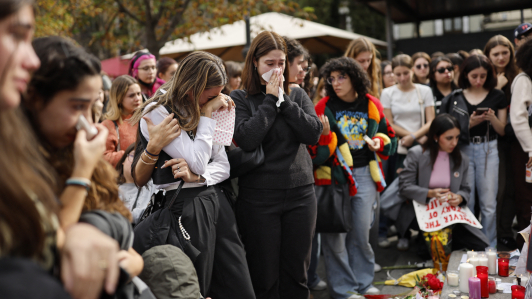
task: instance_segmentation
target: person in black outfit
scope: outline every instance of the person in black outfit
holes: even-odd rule
[[[429,75],[430,81],[430,85],[434,98],[436,114],[438,115],[441,104],[442,99],[449,94],[454,90],[458,88],[454,82],[454,77],[455,73],[453,64],[451,60],[445,56],[440,56],[433,59],[430,64],[430,71]]]
[[[286,42],[275,32],[264,31],[255,37],[248,52],[242,77],[244,90],[236,90],[231,93],[236,105],[236,115],[234,139],[240,148],[246,151],[253,151],[262,144],[265,158],[264,163],[239,178],[239,195],[236,208],[237,220],[247,254],[247,258],[251,277],[256,296],[261,299],[276,298],[305,299],[309,297],[306,272],[308,267],[312,240],[314,233],[317,209],[313,185],[314,181],[312,162],[305,145],[313,145],[318,142],[323,126],[316,114],[312,103],[303,89],[299,88],[289,89]],[[263,74],[274,69],[269,82],[261,78]],[[256,112],[252,114],[251,101],[256,108]],[[284,94],[280,94],[279,88],[284,89]]]

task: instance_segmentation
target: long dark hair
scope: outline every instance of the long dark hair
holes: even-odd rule
[[[15,109],[0,110],[0,144],[2,144],[2,155],[0,155],[0,215],[0,257],[9,256],[15,256],[33,259],[48,269],[53,265],[53,253],[48,249],[56,244],[49,243],[56,238],[47,238],[47,234],[54,235],[58,226],[56,214],[58,207],[52,187],[55,183],[55,178],[48,165],[38,150],[38,142],[25,116],[19,108]],[[27,0],[1,0],[0,5],[0,21],[14,14],[27,5],[33,5],[35,1]],[[0,73],[0,81],[11,64],[8,63]],[[0,55],[13,55],[13,53],[2,53]]]
[[[454,67],[454,64],[450,58],[446,56],[440,56],[433,58],[429,65],[429,71],[430,87],[434,89],[435,88],[437,87],[437,83],[435,79],[435,76],[436,68],[440,62],[444,61],[449,63],[450,65]],[[454,82],[454,80],[451,80],[450,85],[451,83],[451,87],[454,91],[457,87]]]
[[[495,70],[493,65],[489,59],[484,55],[479,55],[473,54],[466,59],[462,64],[460,68],[460,73],[458,81],[459,88],[465,89],[469,88],[471,85],[468,78],[468,73],[477,68],[482,67],[487,71],[487,75],[486,80],[483,86],[486,90],[491,91],[496,87],[497,83],[497,78]]]
[[[41,61],[41,67],[34,74],[28,86],[28,94],[24,102],[27,114],[32,121],[33,128],[41,142],[43,153],[58,175],[58,183],[56,189],[58,195],[64,190],[66,181],[72,174],[74,163],[73,145],[59,150],[53,147],[40,131],[40,127],[36,116],[41,108],[50,104],[56,94],[65,90],[75,90],[88,76],[99,76],[101,68],[99,60],[95,57],[65,38],[54,36],[35,39],[33,45],[37,55]],[[113,167],[101,157],[91,178],[92,184],[84,203],[83,211],[99,209],[111,212],[118,212],[127,218],[131,219],[130,213],[118,196],[118,187],[115,182],[117,174]],[[39,107],[34,103],[38,101],[43,104]]]
[[[433,166],[438,156],[439,148],[439,144],[434,140],[438,140],[440,136],[449,130],[456,128],[460,130],[460,125],[455,117],[454,117],[449,114],[444,113],[438,115],[432,122],[427,135],[428,139],[422,146],[424,150],[430,150],[431,163]],[[458,169],[462,162],[462,156],[458,146],[449,155],[454,163],[454,170]]]
[[[531,78],[532,78],[532,39],[530,39],[520,46],[517,51],[516,56],[516,63],[519,68]]]

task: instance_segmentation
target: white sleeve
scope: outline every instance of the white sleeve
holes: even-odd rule
[[[384,89],[381,95],[380,101],[381,101],[383,108],[391,108],[391,89],[389,89],[393,87],[389,87],[389,88]]]
[[[423,88],[420,92],[423,98],[424,102],[424,107],[428,107],[435,106],[434,101],[434,97],[431,88],[426,86],[423,86]]]
[[[191,139],[186,132],[181,132],[181,134],[169,144],[162,149],[173,158],[182,158],[186,160],[191,171],[202,176],[205,173],[208,163],[211,158],[211,154],[213,143],[213,137],[216,121],[206,117],[200,117],[200,120],[197,129],[196,135],[194,140]],[[161,123],[169,114],[167,110],[162,106],[159,106],[145,115],[150,118],[154,125]],[[149,140],[149,135],[146,122],[143,118],[140,123],[141,132],[148,142]],[[147,109],[151,106],[149,105],[144,109]]]
[[[529,117],[528,107],[532,106],[532,81],[525,76],[521,76],[515,80],[512,85],[512,93],[510,111],[510,120],[516,136],[524,152],[528,152],[530,158],[532,155],[532,134],[528,119]]]
[[[205,185],[209,186],[217,184],[229,178],[230,174],[230,167],[227,156],[224,146],[220,145],[215,145],[213,149],[213,154],[211,163],[208,164],[205,172],[202,176],[207,180],[201,185]]]

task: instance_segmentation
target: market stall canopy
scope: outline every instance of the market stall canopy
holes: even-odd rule
[[[255,37],[260,31],[269,30],[274,31],[283,36],[286,36],[298,40],[309,50],[310,54],[314,54],[333,53],[331,54],[343,53],[350,41],[363,36],[355,33],[279,13],[272,12],[255,16],[250,18],[251,30],[251,38]],[[190,42],[185,39],[179,39],[168,42],[160,51],[160,56],[165,56],[180,60],[193,51],[200,50],[212,53],[220,57],[224,60],[243,61],[242,52],[246,42],[245,22],[242,20],[210,30],[209,32],[199,33],[190,36]],[[386,42],[372,38],[366,37],[378,47],[383,49],[387,46]]]
[[[531,7],[531,0],[440,0],[436,1],[418,0],[358,0],[386,16],[387,9],[386,7],[387,1],[390,6],[391,14],[391,19],[396,24],[400,23],[417,22],[428,20],[440,19],[458,17],[470,15],[495,13],[494,12],[526,9]]]

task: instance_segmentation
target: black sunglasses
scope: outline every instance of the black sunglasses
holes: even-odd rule
[[[450,66],[445,68],[443,67],[436,69],[437,72],[441,74],[445,73],[445,70],[449,71],[447,72],[452,72],[454,69],[454,67]]]
[[[428,68],[429,64],[419,64],[415,66],[417,69]]]

